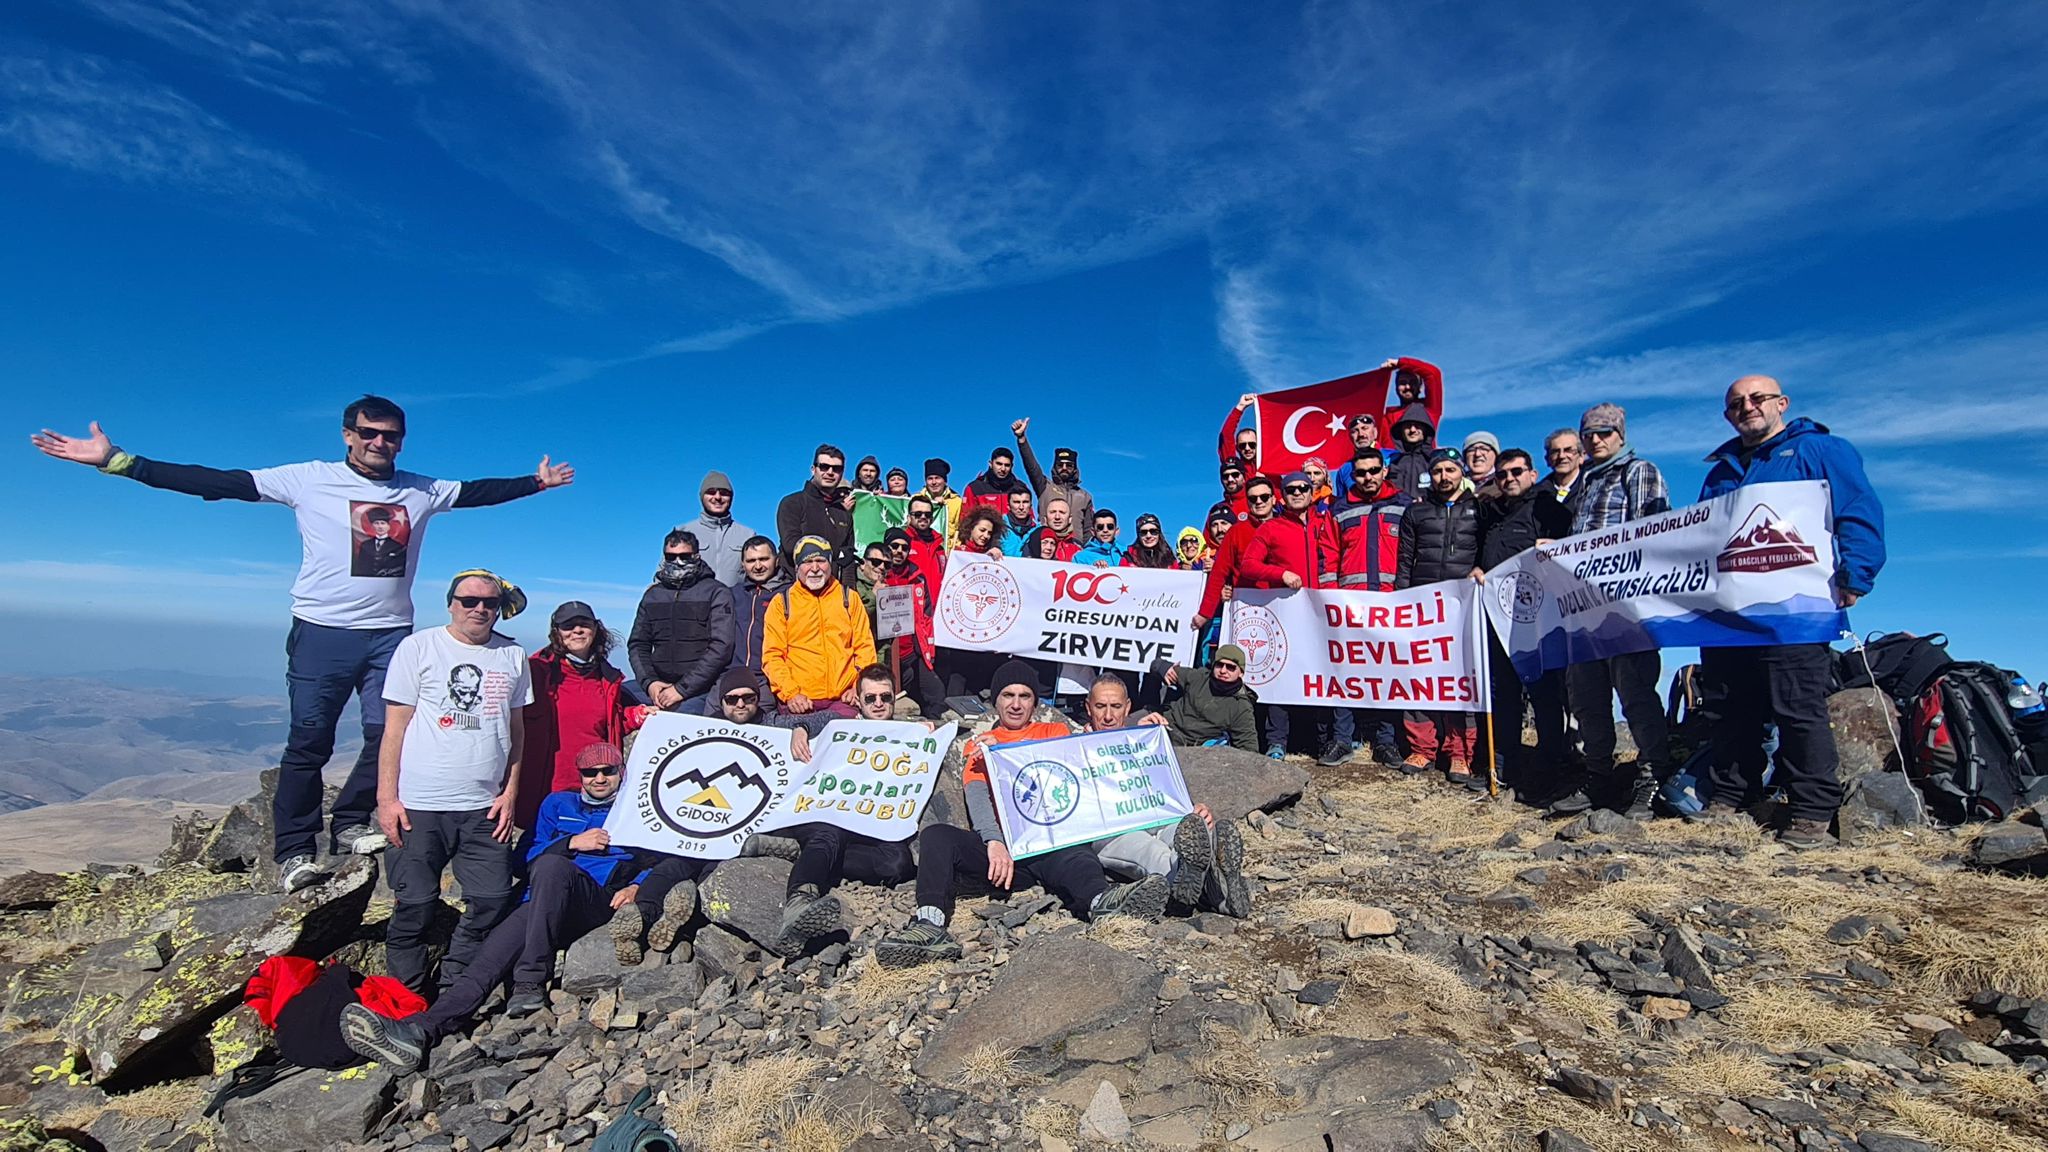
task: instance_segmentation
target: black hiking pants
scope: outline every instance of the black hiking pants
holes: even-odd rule
[[[1746,807],[1762,799],[1768,725],[1775,722],[1779,731],[1778,774],[1772,778],[1787,790],[1790,818],[1832,821],[1842,801],[1837,748],[1830,725],[1827,705],[1833,656],[1827,644],[1811,644],[1701,649],[1702,666],[1711,688],[1720,694],[1720,708],[1711,731],[1712,755],[1710,778],[1714,799],[1728,798]]]
[[[947,824],[931,824],[920,832],[916,889],[918,905],[937,908],[950,920],[959,878],[986,881],[989,864],[988,848],[978,833]],[[1036,884],[1061,900],[1070,913],[1086,921],[1092,903],[1109,886],[1101,862],[1085,843],[1015,862],[1011,892]]]

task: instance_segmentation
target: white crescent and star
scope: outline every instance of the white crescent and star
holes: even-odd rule
[[[1347,422],[1344,416],[1310,404],[1290,414],[1282,426],[1281,443],[1287,450],[1298,455],[1305,455],[1317,452],[1331,437],[1346,430]],[[1304,444],[1297,438],[1297,428],[1310,412],[1321,413],[1329,417],[1324,440],[1313,446]]]

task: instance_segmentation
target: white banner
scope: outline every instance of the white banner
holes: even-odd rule
[[[636,736],[619,794],[604,825],[615,844],[704,859],[734,859],[747,835],[760,830],[764,820],[808,770],[790,757],[790,731],[660,711],[649,718]]]
[[[937,771],[957,732],[957,724],[948,724],[930,733],[918,722],[834,720],[812,742],[811,777],[791,790],[760,826],[764,832],[810,822],[829,823],[881,841],[901,841],[918,832],[921,811],[932,794]]]
[[[1482,712],[1488,709],[1487,661],[1478,587],[1469,580],[1453,580],[1392,592],[1356,590],[1236,590],[1225,612],[1223,638],[1246,651],[1245,679],[1264,703],[1324,705],[1428,711]]]
[[[1124,833],[1174,823],[1193,811],[1174,751],[1163,726],[1144,724],[1114,731],[990,746],[986,752],[990,783],[1011,855],[1022,859]]]
[[[1101,568],[1012,557],[1002,560],[958,550],[950,553],[934,616],[935,643],[938,647],[1058,660],[1086,666],[1147,671],[1158,658],[1192,665],[1198,641],[1190,626],[1203,589],[1203,573],[1130,567]]]
[[[1830,493],[1824,480],[1752,484],[1706,502],[1568,538],[1517,554],[1487,574],[1486,611],[1523,680],[1532,680],[1545,670],[1621,654],[1671,647],[1828,643],[1838,638],[1847,621],[1832,599],[1834,564]]]
[[[915,635],[916,627],[915,588],[907,585],[881,586],[875,589],[876,617],[875,639],[882,640]]]

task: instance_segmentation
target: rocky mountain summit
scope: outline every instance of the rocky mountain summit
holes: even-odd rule
[[[787,865],[765,857],[724,864],[702,888],[702,922],[671,952],[622,969],[602,931],[568,951],[549,1010],[517,1021],[489,1012],[472,1034],[442,1040],[422,1072],[298,1070],[200,1120],[209,1090],[268,1041],[238,993],[262,956],[285,950],[378,971],[388,902],[373,859],[347,860],[326,884],[287,899],[264,886],[267,797],[183,826],[162,867],[16,876],[0,883],[7,1000],[0,1017],[0,1148],[474,1150],[585,1148],[644,1086],[683,1147],[701,1152],[954,1149],[1539,1150],[1737,1149],[2014,1152],[2048,1146],[2048,882],[2024,874],[2048,861],[2040,817],[1946,833],[1910,825],[1910,802],[1880,773],[1890,745],[1859,736],[1859,700],[1845,693],[1835,709],[1853,782],[1842,847],[1795,855],[1747,824],[1635,823],[1605,810],[1557,823],[1516,804],[1361,763],[1317,769],[1214,748],[1181,751],[1191,793],[1245,828],[1255,914],[1080,925],[1036,890],[964,900],[953,925],[967,952],[954,964],[890,972],[872,962],[872,942],[911,912],[911,892],[845,885],[846,929],[790,959],[771,951]],[[928,818],[955,814],[954,780]]]

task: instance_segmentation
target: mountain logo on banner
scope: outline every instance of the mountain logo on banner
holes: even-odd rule
[[[1080,779],[1070,767],[1057,761],[1039,760],[1026,765],[1019,770],[1012,784],[1011,797],[1016,811],[1028,821],[1043,826],[1057,825],[1073,813],[1078,805],[1081,792]]]
[[[997,561],[967,565],[945,580],[938,601],[938,612],[943,615],[948,629],[957,637],[973,643],[984,643],[1003,635],[1015,624],[1022,611],[1022,593],[1016,579]]]
[[[1502,611],[1508,614],[1514,621],[1525,624],[1534,623],[1539,619],[1545,595],[1542,579],[1534,573],[1520,570],[1507,573],[1503,578],[1491,581],[1496,600]]]
[[[668,827],[687,838],[711,838],[740,827],[755,819],[770,804],[774,793],[766,777],[771,765],[765,753],[746,741],[727,737],[710,737],[686,743],[655,765],[650,793],[655,814]]]
[[[1243,678],[1254,687],[1260,687],[1276,678],[1287,663],[1289,649],[1287,636],[1277,616],[1263,605],[1240,604],[1236,607],[1232,617],[1232,642],[1245,650],[1247,662]]]
[[[1717,571],[1733,573],[1767,573],[1817,563],[1816,550],[1801,538],[1793,524],[1783,519],[1767,504],[1757,503],[1740,529],[1728,542],[1716,559]]]

